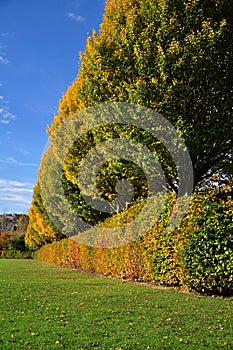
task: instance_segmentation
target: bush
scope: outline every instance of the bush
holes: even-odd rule
[[[0,235],[0,258],[5,258],[14,259],[12,258],[21,259],[25,259],[32,258],[33,256],[33,252],[29,250],[24,241],[25,235],[24,233],[13,232],[9,231],[10,232],[1,232]]]

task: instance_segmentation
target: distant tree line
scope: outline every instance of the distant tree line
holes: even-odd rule
[[[26,214],[17,214],[0,214],[0,258],[27,258],[31,257],[31,253],[26,245],[24,240],[29,221],[29,216]]]
[[[21,232],[26,232],[29,220],[29,218],[27,214],[17,214],[13,213],[15,214],[0,214],[0,232],[8,231]]]

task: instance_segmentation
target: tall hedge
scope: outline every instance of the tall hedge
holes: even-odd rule
[[[192,203],[187,214],[179,228],[171,232],[165,230],[166,224],[166,218],[162,216],[157,225],[144,236],[128,245],[116,248],[93,248],[82,245],[69,238],[43,246],[37,253],[37,258],[56,265],[69,267],[130,280],[145,281],[170,286],[179,286],[190,290],[212,294],[233,294],[233,192],[231,188],[226,188],[215,192],[193,196]],[[122,214],[108,219],[108,226],[115,227]]]
[[[194,200],[190,212],[183,225],[182,231],[185,236],[185,248],[182,254],[182,258],[185,275],[185,283],[192,288],[199,291],[211,291],[221,293],[225,293],[232,292],[233,280],[233,190],[231,186],[227,191],[222,189],[213,196],[205,195],[200,202],[196,197]]]
[[[233,64],[232,58],[233,52],[233,10],[232,0],[108,0],[99,33],[95,31],[87,40],[86,47],[80,58],[80,68],[76,79],[59,102],[59,111],[49,129],[49,134],[53,134],[61,123],[75,113],[101,102],[123,101],[142,105],[155,109],[170,121],[184,138],[189,150],[194,168],[194,182],[197,189],[204,180],[215,174],[219,174],[232,173],[232,157],[233,133],[232,104],[233,90],[232,86]],[[34,241],[38,244],[44,244],[36,235],[44,235],[49,240],[58,239],[62,236],[50,225],[41,226],[41,217],[35,208],[30,212],[34,218],[29,227],[31,227],[29,243]],[[71,165],[65,172],[65,182],[73,207],[78,207],[75,196],[70,195],[76,191],[75,183],[69,179],[74,178]],[[34,226],[41,227],[42,232],[38,232]]]

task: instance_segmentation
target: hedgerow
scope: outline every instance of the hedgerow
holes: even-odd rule
[[[37,259],[53,264],[98,273],[103,275],[132,280],[152,282],[158,285],[177,286],[196,291],[215,294],[228,294],[233,292],[233,199],[231,187],[216,191],[194,195],[187,213],[180,226],[171,232],[166,229],[167,222],[172,206],[168,206],[167,213],[161,216],[156,225],[147,234],[124,246],[113,248],[100,248],[88,247],[68,238],[42,247],[36,254]],[[107,220],[107,227],[115,227],[126,214],[118,214]],[[137,206],[130,211],[133,218]],[[173,203],[172,197],[169,203]]]
[[[181,255],[182,259],[186,285],[195,290],[204,292],[221,293],[226,294],[233,290],[233,210],[232,189],[221,190],[213,196],[204,195],[201,199],[199,197],[195,198],[189,214],[183,224],[183,230],[185,238],[184,248]]]

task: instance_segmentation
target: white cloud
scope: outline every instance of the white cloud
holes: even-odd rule
[[[23,182],[17,181],[6,179],[0,179],[0,189],[2,186],[9,187],[19,187],[26,186],[28,187],[33,186],[32,183],[28,182]]]
[[[9,111],[9,107],[5,105],[7,104],[7,102],[4,98],[4,96],[0,96],[0,103],[4,105],[1,105],[0,108],[0,123],[3,124],[7,125],[8,124],[12,121],[16,119],[16,116],[12,113]]]
[[[31,154],[32,153],[27,150],[20,148],[16,148],[16,152],[17,151],[23,155],[25,155],[26,156]]]
[[[9,62],[9,60],[5,57],[2,55],[0,55],[0,64],[8,64]]]
[[[5,65],[10,63],[10,62],[6,56],[5,50],[5,46],[3,42],[2,41],[1,39],[0,46],[0,65]],[[6,37],[10,34],[8,33],[1,33],[1,37]]]
[[[7,157],[5,161],[5,162],[10,163],[12,163],[17,164],[17,160],[13,157],[9,156],[11,157]]]
[[[33,184],[29,182],[22,182],[6,179],[0,179],[0,202],[2,206],[6,207],[11,206],[29,208],[30,204],[32,200],[32,196],[34,184]]]
[[[5,124],[6,124],[6,125],[10,123],[11,121],[16,119],[16,116],[10,112],[6,112],[6,111],[1,115],[0,116],[0,123]]]
[[[76,14],[72,12],[66,14],[68,18],[70,18],[76,21],[77,22],[84,22],[85,20],[86,19],[82,16]]]
[[[8,157],[4,159],[0,159],[0,163],[3,163],[11,165],[23,166],[27,166],[36,167],[39,165],[34,163],[29,163],[21,162],[17,160],[13,157],[9,156],[11,157]]]

